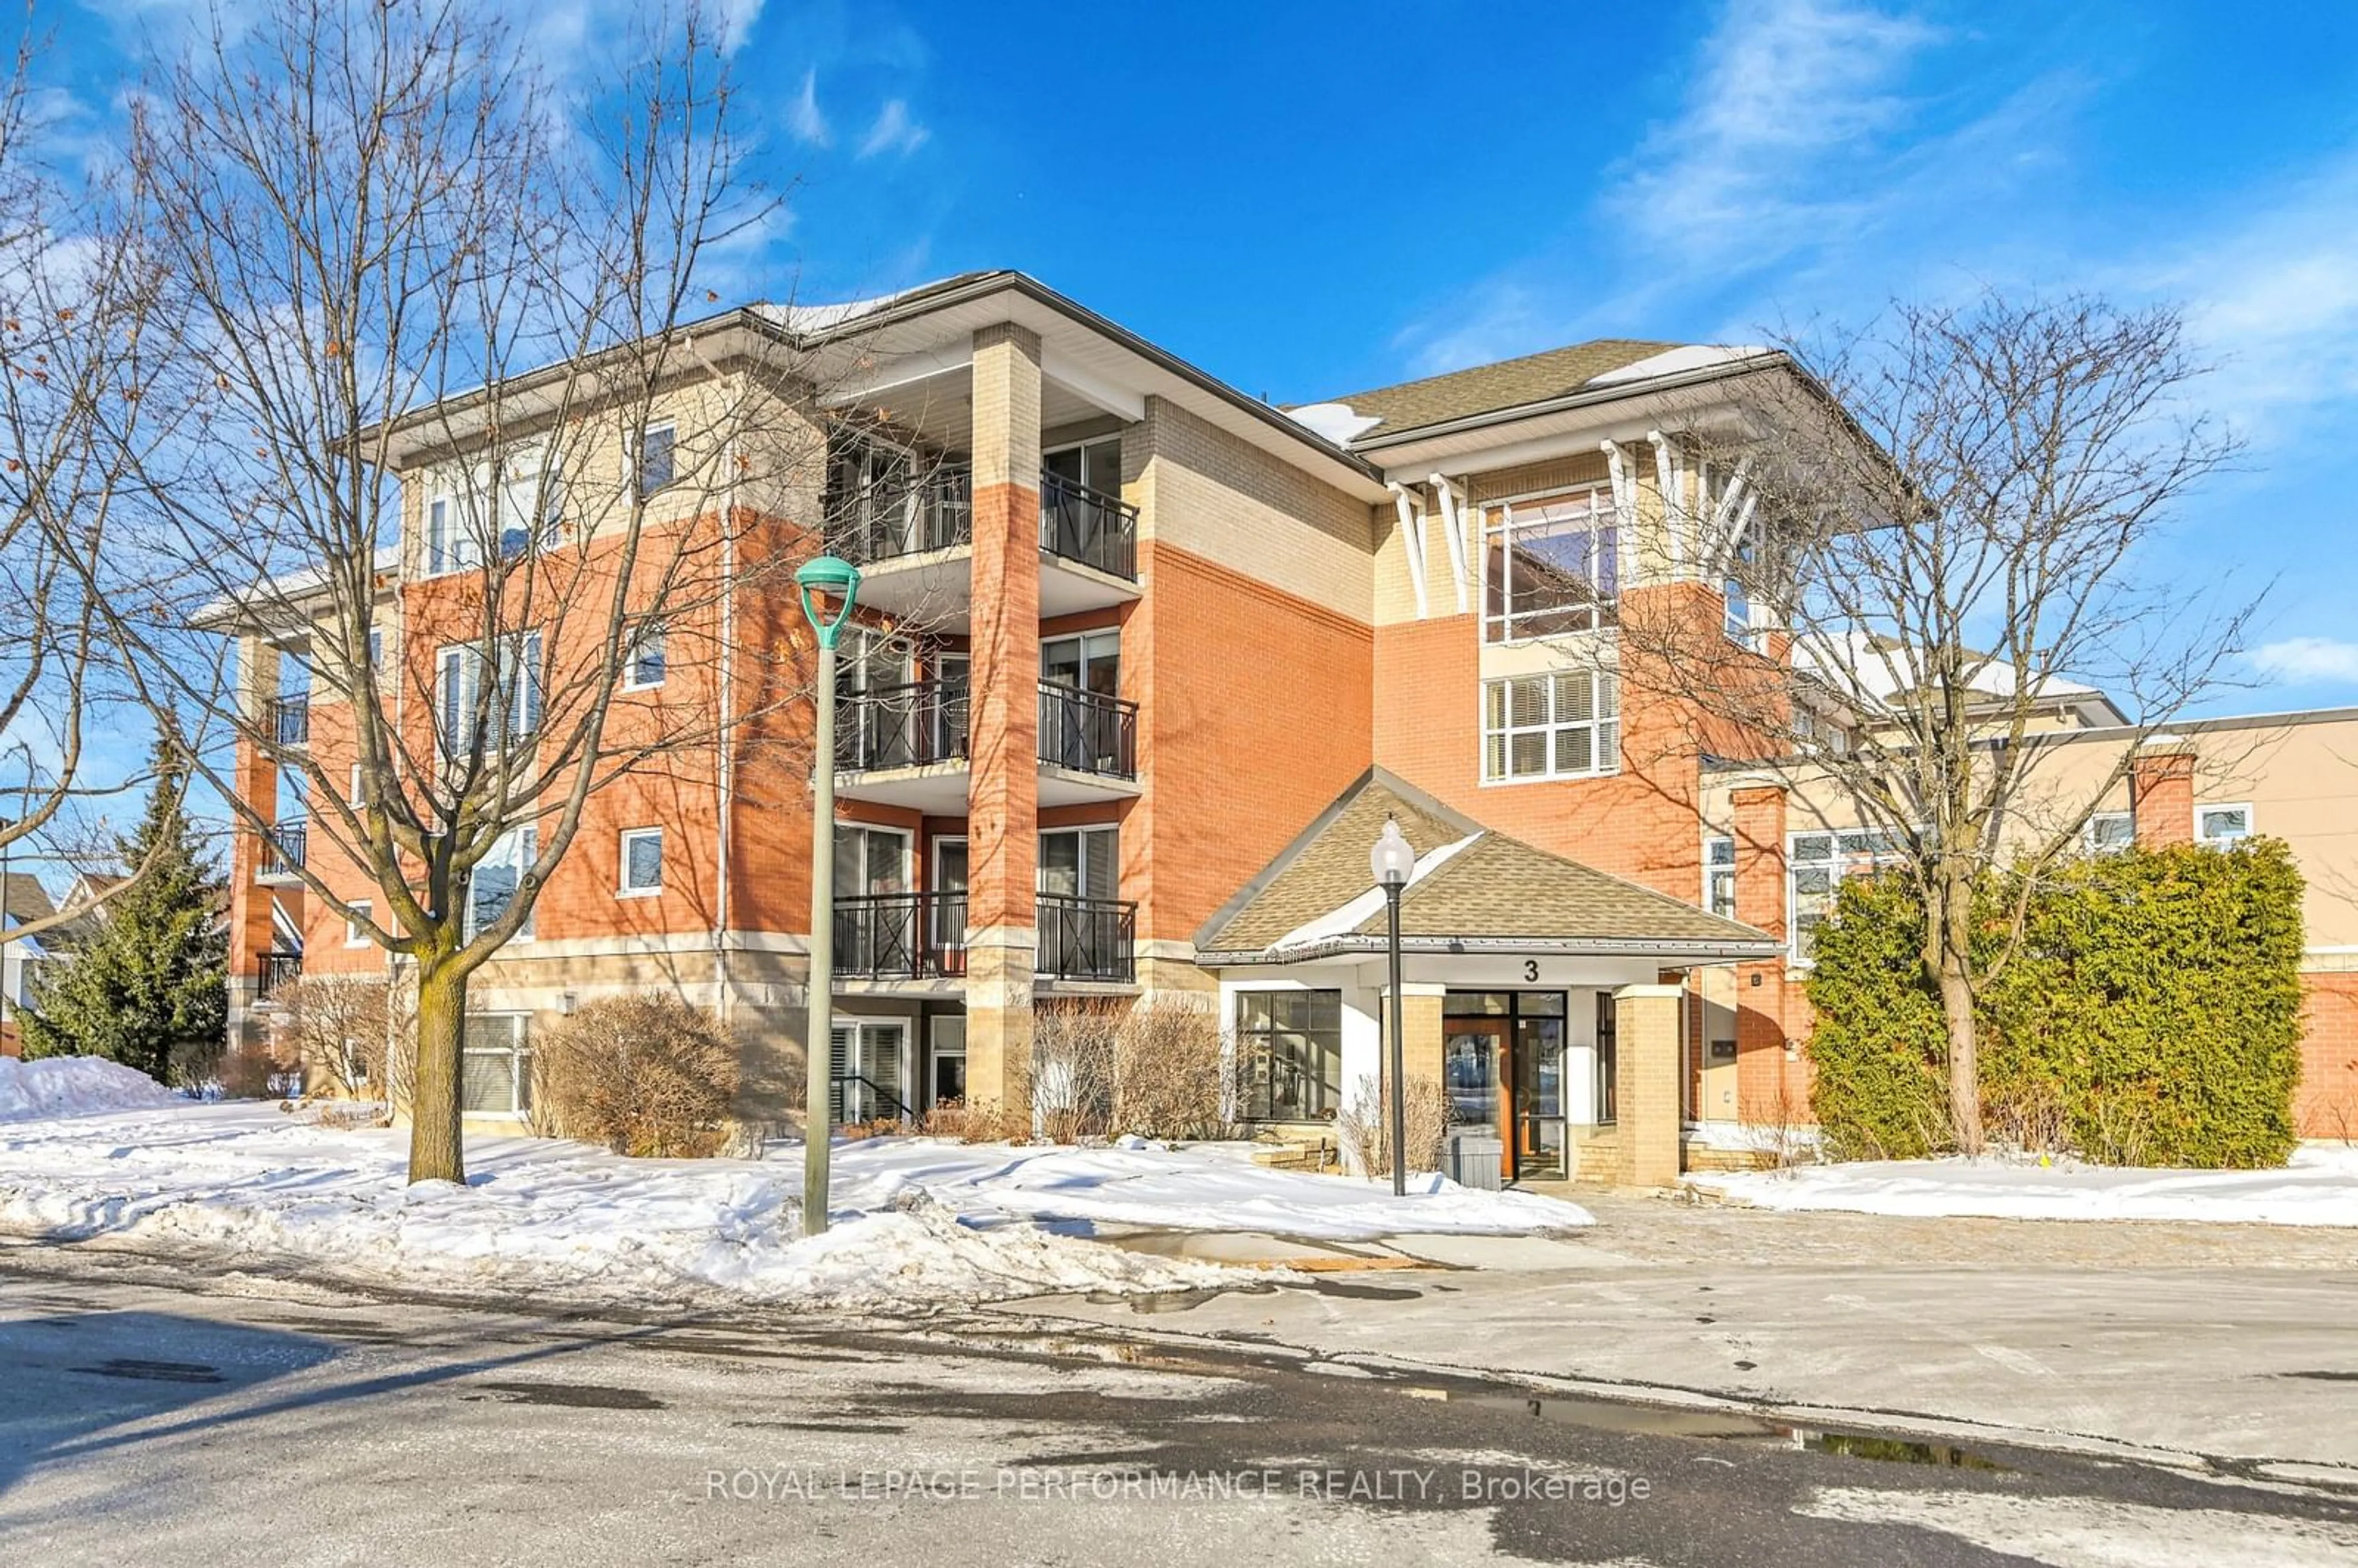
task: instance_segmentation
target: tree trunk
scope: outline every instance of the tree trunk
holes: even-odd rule
[[[1978,1086],[1977,1043],[1974,1000],[1962,954],[1944,952],[1939,981],[1948,1040],[1949,1102],[1952,1130],[1959,1151],[1970,1156],[1979,1156],[1984,1143]]]
[[[464,1184],[460,1084],[461,1051],[467,985],[467,974],[458,971],[446,955],[429,954],[421,958],[417,979],[416,1048],[412,1078],[410,1183],[438,1179]]]

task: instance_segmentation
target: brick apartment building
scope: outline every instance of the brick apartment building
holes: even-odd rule
[[[970,274],[794,325],[804,346],[851,367],[795,410],[826,444],[825,475],[751,497],[787,552],[827,544],[864,572],[838,713],[835,1042],[842,1115],[914,1114],[943,1099],[1027,1102],[1036,1009],[1055,999],[1184,994],[1214,1007],[1255,1065],[1241,1111],[1262,1126],[1320,1125],[1376,1076],[1386,997],[1381,912],[1366,854],[1390,815],[1421,857],[1403,902],[1410,1071],[1445,1080],[1461,1118],[1497,1132],[1510,1175],[1606,1170],[1652,1180],[1678,1148],[1624,1146],[1622,1108],[1672,1106],[1704,1130],[1789,1118],[1806,1102],[1799,988],[1817,899],[1873,845],[1803,781],[1707,757],[1615,632],[1641,602],[1750,638],[1753,610],[1723,595],[1720,560],[1749,524],[1740,482],[1714,472],[1691,435],[1793,366],[1775,352],[1612,340],[1279,411],[1019,274]],[[704,756],[600,795],[531,922],[472,981],[465,1084],[471,1114],[519,1115],[534,1031],[594,996],[661,986],[720,1013],[746,1046],[757,1112],[784,1114],[804,1049],[810,833],[807,758],[768,744],[791,715],[727,730]],[[2288,836],[2309,868],[2314,1011],[2303,1114],[2312,1133],[2358,1108],[2358,920],[2333,889],[2358,877],[2339,769],[2358,762],[2358,711],[2190,725],[2145,763],[2103,837]],[[291,874],[307,836],[269,756],[245,749],[239,787],[279,811],[277,833],[241,836],[233,864],[232,1037],[267,1026],[271,989],[296,973],[384,973],[386,962]],[[633,670],[632,701],[726,707],[745,665],[793,643],[800,611],[773,589]],[[439,647],[436,471],[424,452],[403,472],[405,535],[378,563],[386,671],[431,671]],[[336,773],[352,725],[299,682],[302,633],[243,629],[243,699]],[[2117,715],[2089,693],[2039,742],[2098,754],[2125,743]],[[312,847],[311,872],[366,899],[365,878]],[[778,332],[782,315],[753,306],[705,330]]]

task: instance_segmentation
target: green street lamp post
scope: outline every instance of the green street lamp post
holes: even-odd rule
[[[810,960],[807,996],[806,1147],[803,1231],[806,1238],[825,1232],[828,1221],[832,1008],[836,684],[837,647],[851,614],[860,578],[857,568],[835,556],[821,556],[802,566],[795,574],[802,607],[817,637],[817,674],[814,808],[812,820]],[[832,615],[827,612],[824,600],[836,600]]]

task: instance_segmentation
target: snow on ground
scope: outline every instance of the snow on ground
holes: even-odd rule
[[[354,1283],[638,1303],[730,1299],[789,1304],[915,1306],[1076,1291],[1144,1291],[1235,1284],[1237,1274],[1215,1264],[1151,1256],[1063,1234],[1116,1221],[1359,1238],[1406,1230],[1520,1230],[1587,1222],[1582,1210],[1522,1195],[1472,1194],[1429,1178],[1430,1195],[1400,1201],[1371,1184],[1260,1170],[1233,1152],[1037,1150],[890,1138],[838,1146],[832,1228],[817,1239],[800,1240],[800,1155],[771,1161],[629,1161],[570,1141],[510,1137],[469,1138],[470,1185],[406,1184],[406,1134],[392,1130],[335,1130],[263,1103],[195,1104],[167,1095],[168,1106],[0,1121],[0,1232],[61,1238],[118,1237],[240,1267],[297,1266]]]
[[[0,1123],[34,1118],[72,1115],[98,1110],[158,1107],[182,1103],[180,1098],[143,1073],[102,1058],[62,1057],[27,1061],[0,1055]]]
[[[2358,1227],[2358,1148],[2311,1143],[2299,1149],[2284,1170],[2201,1171],[2033,1163],[1998,1159],[1838,1163],[1774,1172],[1691,1175],[1689,1185],[1767,1209],[1833,1210],[1908,1217],[1980,1217],[2069,1220],[2125,1219]]]
[[[1298,1238],[1350,1241],[1402,1234],[1520,1235],[1590,1225],[1593,1217],[1578,1206],[1533,1194],[1468,1190],[1433,1173],[1412,1177],[1409,1197],[1393,1197],[1389,1182],[1269,1170],[1250,1163],[1249,1144],[1197,1144],[1176,1150],[1138,1140],[1097,1149],[964,1144],[927,1139],[885,1138],[844,1145],[833,1155],[837,1192],[867,1207],[908,1186],[918,1186],[956,1211],[979,1222],[1018,1217],[1079,1233],[1108,1226],[1261,1232]],[[799,1158],[799,1143],[781,1144],[780,1157]]]

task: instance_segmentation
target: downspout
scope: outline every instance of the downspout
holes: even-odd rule
[[[733,674],[735,608],[735,568],[734,528],[739,499],[738,465],[730,462],[722,516],[720,647],[719,687],[719,732],[716,739],[717,764],[716,894],[713,957],[717,1019],[724,1031],[731,1027],[731,981],[728,948],[730,914],[731,849],[730,821],[733,787]]]
[[[1449,481],[1437,471],[1428,476],[1441,499],[1445,535],[1450,555],[1457,612],[1463,614],[1468,611],[1468,560],[1464,515],[1459,507],[1457,492]]]
[[[1407,559],[1417,619],[1422,620],[1428,616],[1423,511],[1420,501],[1414,503],[1404,487],[1396,481],[1387,481],[1387,488],[1392,492],[1401,533]]]

